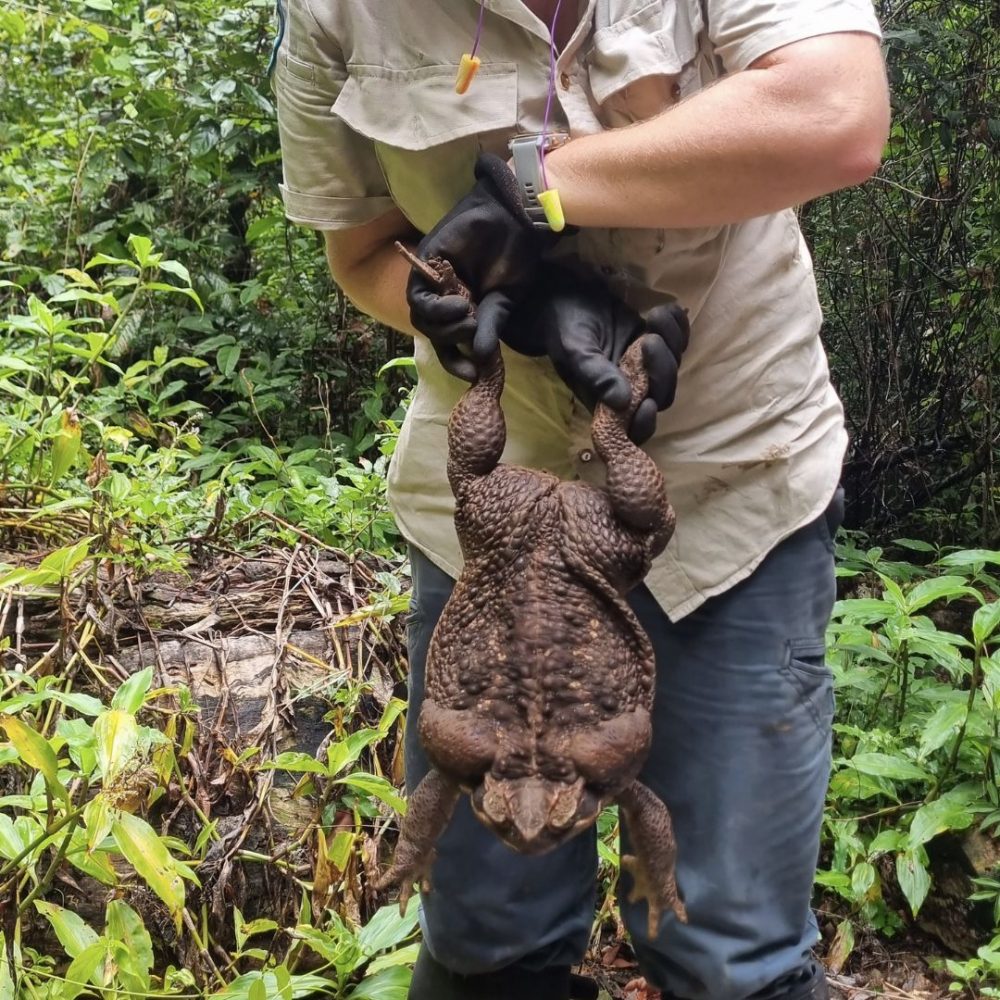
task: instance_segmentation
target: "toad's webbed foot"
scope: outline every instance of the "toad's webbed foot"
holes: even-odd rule
[[[412,893],[412,883],[419,881],[423,892],[430,892],[430,871],[435,857],[434,844],[448,823],[460,792],[459,786],[440,772],[432,769],[420,783],[410,797],[407,815],[403,821],[399,839],[391,866],[376,884],[376,890],[382,891],[398,884],[400,888],[399,902],[401,914],[405,914],[406,905]]]
[[[661,919],[666,910],[671,910],[682,923],[687,921],[686,910],[678,895],[674,872],[676,857],[676,846],[669,812],[664,804],[648,788],[636,781],[623,791],[618,800],[627,820],[635,854],[621,856],[621,867],[632,876],[633,886],[628,898],[631,903],[646,899],[648,907],[648,936],[652,940],[657,936]]]

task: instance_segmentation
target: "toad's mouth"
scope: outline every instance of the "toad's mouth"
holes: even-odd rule
[[[509,779],[497,778],[488,772],[481,783],[473,789],[470,798],[475,816],[517,852],[528,854],[542,854],[562,844],[594,822],[603,806],[600,797],[579,778],[571,782],[563,782],[536,776]]]

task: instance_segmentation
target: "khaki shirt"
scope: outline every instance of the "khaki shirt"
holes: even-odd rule
[[[810,257],[791,210],[733,225],[698,229],[584,230],[559,245],[590,264],[618,294],[640,311],[672,298],[689,308],[693,334],[682,362],[676,399],[646,447],[664,473],[677,517],[676,535],[645,581],[663,608],[675,620],[747,576],[779,541],[822,513],[837,486],[846,441],[842,407],[831,385],[819,333],[821,318]],[[511,134],[540,131],[549,84],[549,30],[518,0],[486,0],[480,70],[464,97],[453,92],[456,68],[476,32],[478,0],[287,0],[287,26],[278,54],[275,85],[284,162],[283,198],[289,219],[317,229],[341,229],[368,222],[397,205],[419,230],[427,232],[473,184],[473,163],[481,149],[504,155]],[[642,121],[778,47],[812,36],[845,31],[880,33],[870,0],[580,0],[580,24],[557,60],[552,125],[577,136]],[[418,384],[389,473],[390,500],[402,533],[451,576],[462,566],[445,470],[447,418],[465,385],[442,371],[426,340],[418,338],[415,350]],[[504,408],[509,433],[504,460],[600,484],[604,474],[589,437],[589,414],[573,398],[546,360],[508,353]]]

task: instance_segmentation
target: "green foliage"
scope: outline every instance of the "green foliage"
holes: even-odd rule
[[[931,552],[938,557],[924,565],[888,562],[882,549],[861,550],[854,542],[841,546],[839,573],[875,593],[838,601],[831,624],[829,662],[834,672],[838,702],[834,761],[825,826],[826,862],[816,881],[848,902],[852,919],[889,934],[903,926],[890,894],[899,890],[915,916],[933,888],[926,845],[937,836],[979,825],[986,830],[1000,824],[1000,735],[1000,605],[991,568],[1000,563],[1000,553],[981,550]],[[846,926],[835,945],[839,963],[845,961],[853,945],[853,929]],[[941,627],[942,616],[958,623],[958,628]],[[922,552],[925,546],[910,542],[903,547]]]
[[[12,310],[0,324],[0,476],[10,494],[21,494],[25,520],[15,523],[22,533],[66,543],[35,568],[0,572],[0,585],[47,586],[85,572],[94,560],[108,558],[150,568],[180,568],[177,540],[201,535],[208,542],[240,527],[243,542],[300,537],[303,531],[323,543],[391,555],[397,536],[385,504],[385,474],[399,425],[386,420],[359,442],[377,455],[371,459],[313,440],[287,445],[240,441],[218,447],[205,444],[212,423],[197,395],[217,374],[209,362],[191,355],[172,357],[164,344],[152,347],[151,356],[123,365],[119,360],[120,342],[132,314],[154,315],[162,302],[180,295],[200,307],[185,266],[154,251],[149,240],[134,235],[127,240],[132,256],[118,259],[99,253],[80,269],[64,269],[57,275],[59,292],[44,299],[10,284]],[[163,281],[164,273],[185,283]]]
[[[996,267],[1000,254],[1000,75],[995,70],[1000,34],[994,6],[988,3],[935,0],[880,0],[876,4],[883,25],[894,119],[881,170],[871,182],[816,201],[802,209],[805,232],[814,252],[834,378],[845,402],[851,442],[846,471],[849,526],[887,533],[902,526],[922,538],[966,542],[996,539],[997,355],[1000,313]]]

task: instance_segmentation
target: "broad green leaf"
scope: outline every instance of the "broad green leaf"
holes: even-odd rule
[[[867,862],[861,862],[854,867],[851,877],[852,890],[858,902],[865,901],[870,891],[877,882],[877,874],[874,866]]]
[[[271,761],[260,764],[262,769],[278,769],[296,773],[306,773],[327,774],[327,767],[320,761],[305,753],[288,751],[279,754]]]
[[[112,699],[112,708],[135,715],[143,703],[145,696],[149,690],[153,676],[153,666],[149,666],[130,676],[118,689]]]
[[[839,871],[819,870],[816,874],[814,881],[818,884],[831,888],[842,890],[849,890],[851,887],[851,879],[844,873]]]
[[[902,538],[892,540],[892,544],[915,551],[926,552],[932,552],[936,551],[935,547],[929,543],[918,539]]]
[[[246,243],[251,243],[283,224],[283,216],[275,213],[254,220],[248,227],[245,236]]]
[[[1000,711],[1000,654],[994,653],[991,657],[985,658],[981,661],[984,677],[982,688],[983,695],[992,711],[996,712]]]
[[[957,730],[966,717],[967,705],[964,697],[962,700],[949,702],[940,705],[923,728],[918,756],[923,759],[930,753],[944,745]]]
[[[149,238],[135,234],[131,234],[126,241],[136,260],[141,267],[151,266],[158,263],[158,255],[152,253],[153,244]]]
[[[77,914],[73,911],[53,903],[37,899],[34,904],[37,910],[49,921],[60,943],[70,958],[75,958],[89,946],[98,941],[99,935]]]
[[[66,802],[70,801],[66,790],[59,781],[57,758],[47,740],[21,720],[11,716],[0,716],[0,728],[4,729],[9,740],[18,752],[23,762],[41,772],[50,791]]]
[[[359,944],[366,955],[371,956],[402,943],[414,933],[418,925],[420,910],[419,897],[413,895],[408,902],[405,915],[400,915],[398,905],[394,904],[381,907],[361,930],[358,936]]]
[[[384,969],[399,965],[412,967],[417,959],[420,947],[418,941],[414,943],[377,957],[367,967],[367,973],[371,975]]]
[[[233,93],[236,89],[236,81],[230,78],[222,78],[214,82],[210,90],[209,95],[213,102],[217,102],[224,97]]]
[[[346,995],[349,1000],[406,1000],[413,973],[409,968],[394,966],[382,970],[366,978]]]
[[[896,828],[887,828],[879,833],[870,843],[868,849],[868,857],[872,858],[880,854],[899,850],[905,845],[907,838],[905,834]]]
[[[211,996],[227,1000],[250,1000],[250,989],[253,983],[262,980],[268,997],[276,998],[280,991],[275,973],[271,971],[247,973],[232,981],[225,987]],[[294,974],[290,976],[293,1000],[302,1000],[315,994],[340,995],[337,984],[328,979],[312,974]]]
[[[354,763],[368,746],[380,739],[383,733],[376,729],[361,729],[348,735],[344,740],[330,745],[327,749],[327,773],[332,776],[337,774],[349,764]]]
[[[971,549],[950,553],[937,560],[937,564],[946,567],[964,567],[987,563],[1000,564],[1000,551],[984,549]]]
[[[104,793],[99,793],[85,805],[83,817],[87,838],[87,851],[92,851],[105,840],[110,833],[114,814]]]
[[[61,413],[59,428],[53,436],[51,444],[51,482],[54,483],[61,479],[73,466],[80,452],[82,431],[79,419],[74,410],[66,409]]]
[[[909,761],[901,757],[878,752],[857,753],[846,763],[865,774],[899,780],[927,780],[931,777],[926,771]]]
[[[20,836],[12,818],[5,812],[0,812],[0,857],[11,860],[19,855],[27,846]]]
[[[970,808],[970,795],[962,790],[955,790],[921,806],[913,816],[908,837],[910,848],[915,848],[927,842],[939,834],[948,830],[965,829],[973,823],[975,815]]]
[[[85,265],[85,269],[89,270],[94,266],[100,265],[117,266],[127,266],[134,269],[136,264],[132,261],[127,259],[114,257],[103,253],[98,253],[87,261]]]
[[[855,938],[853,925],[849,919],[843,919],[838,926],[836,934],[827,954],[827,963],[831,972],[839,975],[855,947]]]
[[[242,347],[238,344],[233,344],[220,347],[216,355],[216,363],[221,375],[229,378],[235,370],[240,358]]]
[[[42,561],[39,568],[44,571],[55,573],[55,579],[65,579],[88,555],[91,538],[87,537],[72,545],[57,550],[45,557]]]
[[[170,854],[160,838],[149,824],[140,818],[127,813],[119,813],[112,825],[112,835],[121,852],[137,872],[168,908],[179,931],[186,892],[180,872],[180,865]]]
[[[834,606],[833,613],[833,618],[857,621],[871,622],[885,620],[898,612],[897,607],[890,602],[885,600],[872,598],[857,598],[837,601]]]
[[[11,967],[8,957],[6,939],[5,934],[0,930],[0,1000],[16,1000],[15,993],[15,987]]]
[[[898,800],[898,796],[892,783],[887,779],[864,773],[848,766],[834,774],[830,781],[829,788],[830,799],[834,801],[841,799],[861,801],[878,796],[884,796]]]
[[[111,863],[108,853],[100,850],[89,851],[87,845],[87,831],[82,827],[78,826],[73,829],[66,857],[71,864],[96,881],[107,886],[116,886],[118,882],[117,874]]]
[[[108,938],[124,945],[130,957],[128,974],[137,979],[142,990],[148,990],[150,979],[149,973],[153,966],[154,956],[151,937],[138,914],[121,899],[113,899],[107,904],[105,933]]]
[[[138,726],[133,715],[117,709],[111,709],[101,714],[95,721],[93,726],[99,767],[105,784],[110,784],[133,759],[137,751],[139,738]]]
[[[899,584],[890,576],[884,573],[878,573],[879,576],[885,588],[885,592],[890,602],[896,610],[901,610],[905,608],[905,598],[902,590]]]
[[[194,301],[197,306],[203,313],[204,309],[201,300],[194,288],[171,285],[163,282],[154,282],[145,283],[146,288],[153,290],[182,294]]]
[[[971,596],[981,600],[979,593],[973,588],[968,586],[964,577],[958,576],[945,576],[922,581],[910,589],[906,595],[905,606],[908,613],[912,614],[927,605],[939,600],[952,598],[960,596]]]
[[[108,941],[101,936],[82,950],[73,960],[66,971],[65,980],[59,994],[60,1000],[74,1000],[81,993],[89,989],[90,982],[99,987],[104,985],[103,969],[108,950]]]
[[[258,978],[250,983],[248,989],[248,1000],[268,1000],[268,991],[262,976],[258,973]]]
[[[362,772],[356,772],[339,779],[336,783],[354,788],[385,803],[398,813],[405,814],[406,810],[406,802],[400,796],[392,784],[382,777]]]
[[[897,855],[896,862],[896,873],[899,884],[915,918],[927,895],[931,882],[930,876],[921,859],[912,851],[906,851]]]
[[[14,372],[30,372],[35,373],[40,370],[34,365],[14,356],[0,354],[0,370],[7,374]]]
[[[278,991],[278,996],[279,1000],[292,1000],[293,996],[293,989],[291,975],[285,964],[283,962],[274,969],[275,980]]]
[[[974,641],[978,644],[982,643],[993,635],[1000,621],[1000,599],[977,609],[973,617],[972,629]]]
[[[162,270],[173,274],[181,278],[188,286],[192,285],[188,269],[181,262],[174,260],[168,259],[166,260],[161,260],[158,266]],[[161,360],[159,364],[164,363]]]

